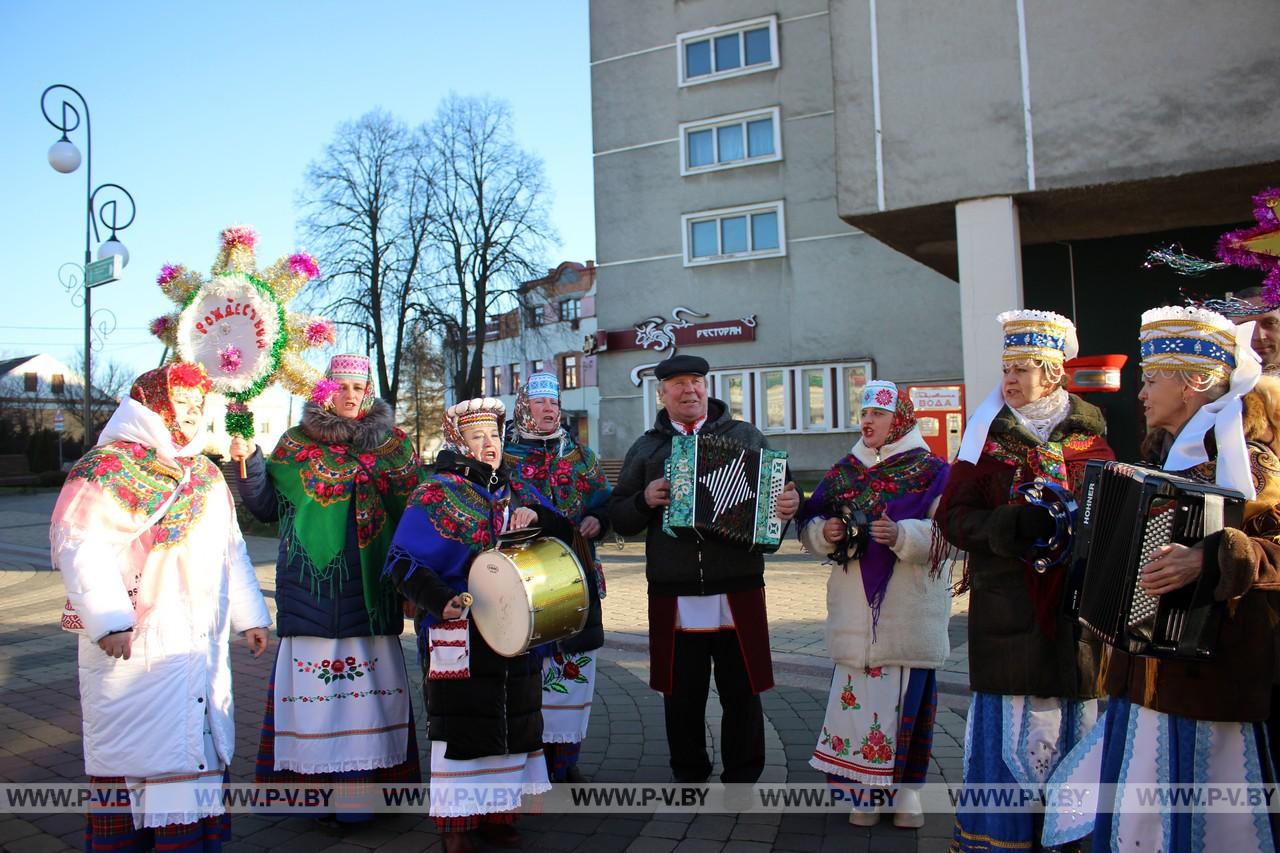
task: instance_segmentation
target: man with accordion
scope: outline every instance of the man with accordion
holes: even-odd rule
[[[713,663],[722,712],[723,783],[755,783],[763,770],[765,755],[763,713],[759,694],[773,686],[763,579],[763,556],[749,537],[707,535],[675,536],[665,530],[665,509],[673,504],[673,486],[666,473],[674,438],[684,435],[707,437],[722,447],[737,444],[746,456],[766,449],[765,438],[752,425],[732,418],[724,402],[708,397],[705,377],[710,367],[705,359],[678,354],[660,363],[655,370],[662,407],[653,426],[629,449],[608,506],[613,529],[624,536],[646,532],[646,574],[648,583],[651,687],[663,693],[671,769],[677,782],[706,782],[712,769],[705,742],[705,709]],[[763,490],[750,484],[732,458],[715,472],[737,472],[734,477],[716,477],[714,483],[737,482],[729,491],[718,489],[716,504],[721,508],[757,505],[742,499]],[[800,494],[791,482],[779,487],[771,511],[774,521],[789,522],[800,506]],[[678,486],[674,496],[679,504],[685,495]]]
[[[1185,502],[1204,514],[1193,535],[1175,535],[1193,525],[1175,520],[1173,542],[1141,550],[1136,571],[1113,559],[1103,572],[1093,572],[1100,531],[1094,531],[1081,594],[1081,618],[1109,642],[1101,676],[1109,700],[1106,715],[1063,762],[1051,782],[1077,786],[1108,785],[1191,786],[1205,796],[1204,785],[1261,785],[1275,781],[1264,732],[1276,669],[1274,592],[1280,583],[1280,380],[1261,376],[1261,364],[1249,345],[1253,323],[1236,326],[1226,317],[1202,307],[1154,308],[1143,314],[1140,337],[1147,462],[1170,475],[1135,466],[1117,466],[1120,478],[1167,479],[1160,497],[1138,505],[1148,532],[1161,512]],[[1275,849],[1275,830],[1265,802],[1255,808],[1199,808],[1159,812],[1138,806],[1135,792],[1109,788],[1084,815],[1057,809],[1047,815],[1043,843],[1060,844],[1094,832],[1094,844],[1117,850],[1230,850],[1237,853]],[[1106,607],[1092,603],[1117,573],[1127,579],[1133,601],[1115,636],[1107,636]],[[1205,629],[1192,633],[1191,604],[1170,629],[1173,600],[1206,601]],[[1083,527],[1098,528],[1106,519],[1089,519],[1082,504]],[[1118,520],[1126,532],[1135,528],[1131,518]],[[1104,490],[1097,511],[1107,509]]]

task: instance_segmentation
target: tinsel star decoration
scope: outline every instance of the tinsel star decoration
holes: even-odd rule
[[[149,329],[174,352],[173,359],[201,363],[211,377],[215,390],[228,398],[227,432],[247,438],[253,436],[253,418],[247,403],[273,382],[278,382],[291,392],[308,398],[324,377],[302,357],[305,350],[336,343],[335,325],[322,317],[288,311],[286,306],[308,282],[320,275],[315,258],[301,251],[278,259],[264,271],[257,271],[255,251],[258,235],[250,226],[234,225],[221,231],[220,248],[208,279],[182,265],[164,264],[156,282],[177,309],[152,321]]]

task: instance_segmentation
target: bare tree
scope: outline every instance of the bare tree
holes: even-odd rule
[[[450,96],[441,104],[434,119],[422,128],[425,150],[422,165],[430,170],[426,182],[430,189],[429,240],[438,260],[425,318],[441,338],[449,383],[459,399],[478,395],[480,389],[486,331],[491,316],[515,305],[519,283],[542,270],[546,245],[555,237],[548,218],[549,195],[540,158],[521,149],[514,140],[510,111],[505,103],[493,99]]]
[[[443,356],[437,342],[426,333],[414,333],[405,352],[405,374],[406,388],[400,402],[400,421],[414,438],[415,445],[422,452],[438,443],[444,407],[444,390],[445,370]]]
[[[128,394],[136,376],[134,370],[115,361],[106,359],[100,353],[92,362],[93,373],[90,383],[90,436],[97,436],[115,411],[123,397]],[[51,388],[50,393],[65,416],[80,423],[83,412],[83,389],[79,383],[64,383],[61,388]],[[76,351],[72,364],[82,364],[84,360],[82,349]]]
[[[423,285],[430,197],[427,184],[431,170],[421,162],[424,151],[420,137],[391,115],[378,109],[340,126],[322,158],[309,165],[301,204],[305,214],[301,226],[324,277],[317,291],[321,310],[344,326],[363,332],[372,354],[382,395],[395,408],[400,390],[407,331],[425,307],[416,299]]]

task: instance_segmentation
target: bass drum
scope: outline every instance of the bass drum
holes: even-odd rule
[[[499,548],[483,552],[475,558],[468,577],[468,589],[473,597],[470,615],[485,642],[499,654],[508,657],[516,657],[536,646],[565,639],[585,628],[589,609],[589,596],[585,572],[572,550],[556,538],[536,538],[537,532],[522,532],[501,538]]]

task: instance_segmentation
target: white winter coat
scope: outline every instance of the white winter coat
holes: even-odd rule
[[[827,589],[826,641],[829,655],[837,663],[850,668],[890,665],[927,669],[940,668],[950,653],[947,630],[951,600],[949,566],[944,565],[939,577],[930,578],[929,556],[933,537],[935,500],[926,519],[905,519],[898,522],[898,540],[892,548],[897,559],[884,596],[873,642],[872,613],[865,593],[858,561],[849,562],[847,569],[832,563]],[[807,552],[822,559],[834,549],[821,534],[827,516],[816,516],[800,532],[801,541]],[[904,451],[927,446],[915,428],[898,441],[881,449],[884,460]],[[850,452],[866,466],[876,464],[876,453],[859,440]]]
[[[155,547],[147,533],[125,544],[109,524],[73,529],[56,523],[54,563],[62,572],[70,603],[85,628],[79,639],[79,675],[86,772],[93,776],[145,777],[205,771],[204,729],[206,713],[214,746],[223,763],[229,766],[235,743],[229,635],[270,625],[270,617],[236,521],[230,492],[220,475],[208,495],[205,510],[178,544]],[[140,568],[161,578],[154,603],[141,624],[135,626],[129,591],[136,586]],[[134,625],[131,659],[109,658],[96,644],[102,635]]]

